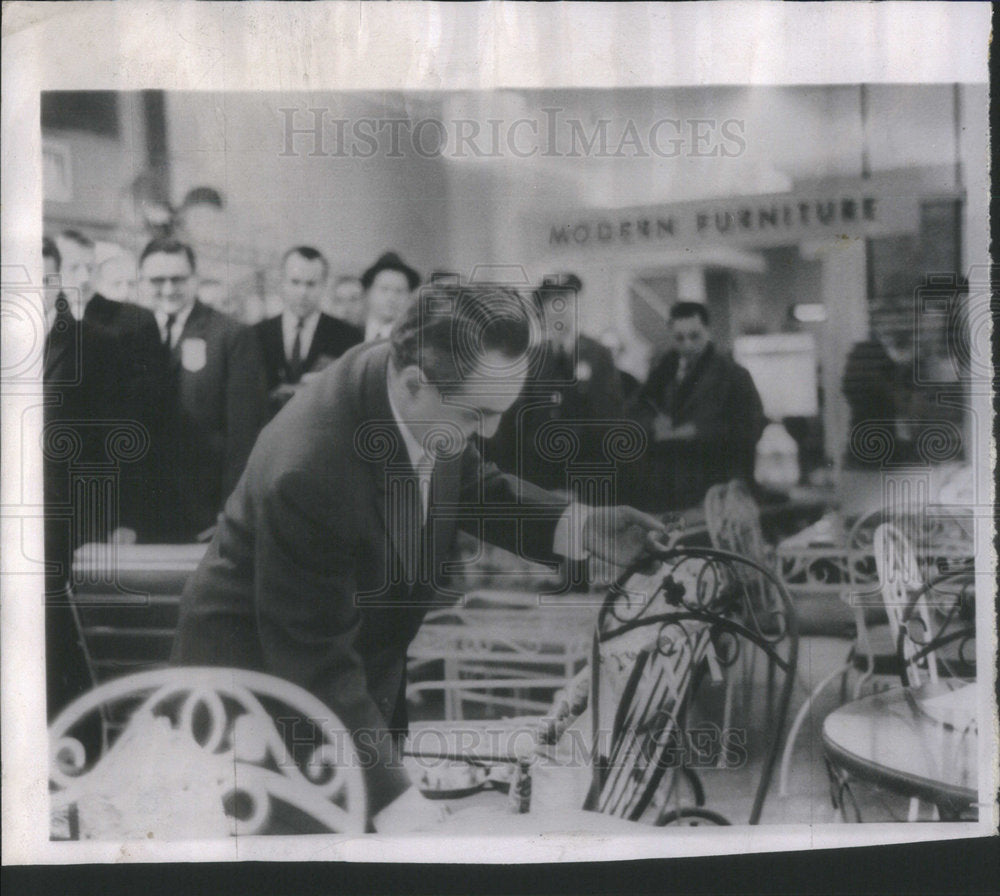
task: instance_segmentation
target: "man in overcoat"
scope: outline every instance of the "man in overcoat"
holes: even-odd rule
[[[650,446],[628,493],[638,506],[651,511],[683,510],[699,504],[711,485],[737,478],[753,483],[755,449],[766,422],[760,397],[749,373],[712,343],[707,309],[699,302],[679,302],[672,307],[668,320],[674,347],[654,366],[632,404],[632,416],[646,428]]]

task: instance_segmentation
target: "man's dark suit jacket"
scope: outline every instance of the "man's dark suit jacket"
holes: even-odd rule
[[[579,450],[571,462],[580,465],[607,464],[603,446],[604,436],[615,421],[624,418],[624,401],[619,373],[609,350],[597,341],[581,334],[577,339],[576,355],[572,357],[548,344],[532,366],[520,397],[501,421],[496,433],[484,446],[484,455],[500,467],[546,489],[566,490],[568,483],[568,464],[566,458],[555,459],[545,451],[546,434],[558,421],[571,429],[579,443]]]
[[[520,542],[516,525],[485,531],[489,540],[540,559],[552,559],[552,540],[564,503],[483,463],[473,446],[459,439],[452,457],[438,459],[432,482],[432,521],[421,531],[421,518],[399,512],[398,485],[414,476],[387,394],[388,343],[374,343],[352,349],[295,397],[262,432],[239,484],[227,503],[208,553],[185,589],[173,661],[188,665],[209,664],[263,670],[305,687],[331,708],[353,736],[361,754],[378,761],[365,763],[369,810],[374,815],[410,785],[394,757],[389,732],[406,728],[405,681],[406,651],[435,595],[433,569],[450,551],[458,524],[475,533],[484,505],[508,505],[507,521],[521,516]],[[533,516],[514,503],[519,497],[542,511]],[[457,507],[473,516],[459,522]]]
[[[158,541],[193,542],[198,534],[214,525],[224,502],[240,477],[256,438],[266,418],[267,398],[264,373],[257,340],[251,328],[196,300],[173,350],[166,359],[167,373],[162,407],[164,420],[158,450],[162,470],[155,480],[156,496],[155,505],[159,519]],[[168,355],[161,343],[160,353]]]
[[[760,397],[748,371],[709,344],[681,383],[675,383],[679,360],[675,352],[668,353],[652,370],[647,381],[631,404],[631,415],[646,428],[650,441],[643,463],[637,466],[627,497],[639,507],[654,512],[689,508],[701,502],[711,484],[739,477],[753,483],[755,449],[766,422]],[[675,426],[693,422],[696,434],[694,439],[655,443],[652,421],[658,411],[670,415]]]
[[[160,396],[165,367],[160,352],[159,332],[154,316],[149,310],[130,303],[110,300],[96,293],[86,305],[82,321],[88,330],[106,343],[109,354],[103,361],[93,362],[92,367],[103,366],[108,375],[104,384],[103,413],[110,419],[136,424],[146,431],[150,446],[141,457],[119,464],[119,524],[134,528],[141,538],[149,523],[148,480],[157,470],[154,448],[161,419]]]
[[[301,374],[322,370],[351,347],[364,341],[364,331],[332,316],[320,313],[308,352],[303,359]],[[267,379],[267,387],[269,391],[281,384],[294,382],[284,347],[282,328],[282,316],[278,315],[259,322],[253,327],[260,342]]]
[[[103,540],[108,534],[105,528],[91,529],[90,525],[110,522],[104,513],[83,513],[76,505],[72,477],[74,468],[85,468],[89,464],[108,465],[104,438],[111,430],[100,422],[119,419],[117,409],[108,403],[113,399],[118,362],[115,345],[106,334],[85,321],[76,321],[61,298],[55,320],[44,342],[43,391],[44,395],[43,476],[45,517],[46,665],[47,707],[49,718],[92,685],[69,606],[67,586],[70,578],[73,550],[86,540]]]
[[[110,460],[105,450],[105,438],[110,432],[108,421],[121,420],[120,409],[116,402],[117,376],[120,366],[116,344],[106,332],[98,329],[85,320],[78,321],[63,307],[58,310],[44,343],[43,391],[45,396],[43,450],[47,536],[46,551],[59,559],[60,568],[57,574],[64,582],[69,576],[68,562],[74,549],[84,541],[104,540],[110,532],[103,530],[84,530],[84,523],[110,522],[106,513],[88,514],[88,520],[75,519],[71,481],[72,469],[97,464],[107,467]]]

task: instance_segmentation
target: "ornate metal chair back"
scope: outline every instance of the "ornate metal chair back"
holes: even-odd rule
[[[964,678],[975,678],[975,577],[973,572],[949,573],[925,583],[911,545],[905,535],[893,524],[885,523],[876,530],[873,547],[880,585],[902,665],[901,673],[904,685],[918,685],[926,681],[937,682],[941,676]]]
[[[893,639],[903,653],[901,657],[911,676],[919,674],[912,666],[915,647],[908,635],[910,623],[921,626],[926,633],[931,629],[930,617],[926,605],[920,598],[924,584],[913,548],[909,540],[894,523],[882,523],[873,534],[873,551],[878,580]],[[926,666],[928,676],[933,682],[938,680],[936,663],[932,662]]]
[[[714,485],[706,492],[705,505],[706,522],[713,547],[745,556],[759,563],[769,565],[772,561],[771,550],[764,537],[759,507],[742,480],[735,479],[728,482]]]
[[[266,833],[365,832],[366,804],[361,769],[349,733],[326,706],[300,687],[262,673],[222,668],[168,668],[115,679],[78,698],[55,719],[49,729],[51,811],[68,818],[70,837],[89,839],[183,839]],[[128,718],[126,725],[108,745],[100,735],[102,712]]]
[[[586,807],[633,820],[649,820],[652,812],[658,824],[679,813],[671,799],[678,791],[678,772],[695,767],[717,767],[719,750],[725,753],[726,765],[743,765],[748,759],[747,729],[691,731],[687,727],[688,710],[704,676],[735,664],[745,650],[760,650],[784,677],[773,717],[763,720],[765,746],[762,755],[762,770],[749,816],[749,824],[759,822],[785,725],[797,663],[798,635],[794,608],[786,589],[770,568],[740,555],[710,548],[667,547],[625,574],[609,592],[600,612],[592,656],[590,701],[595,755],[593,779]]]

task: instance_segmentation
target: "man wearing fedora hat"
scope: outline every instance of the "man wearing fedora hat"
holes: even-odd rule
[[[367,305],[367,319],[365,325],[365,342],[388,338],[393,324],[409,303],[412,294],[421,281],[418,272],[407,265],[395,252],[389,251],[380,256],[375,263],[364,272],[361,278]]]

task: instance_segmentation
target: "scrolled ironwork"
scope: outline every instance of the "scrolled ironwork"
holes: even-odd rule
[[[361,770],[350,736],[328,708],[298,687],[267,675],[239,669],[161,669],[111,681],[81,697],[60,714],[50,727],[50,801],[53,812],[86,805],[98,832],[89,836],[114,836],[113,824],[124,825],[123,837],[130,833],[138,818],[161,837],[183,835],[183,819],[205,812],[228,826],[230,834],[264,833],[272,820],[275,801],[286,804],[328,831],[362,833],[365,827],[365,801]],[[88,726],[103,713],[128,717],[122,731],[108,744],[87,735]],[[139,804],[155,795],[162,812],[144,810]],[[155,775],[146,765],[155,754],[158,765]],[[174,804],[171,786],[181,792]]]
[[[627,574],[612,587],[601,611],[601,640],[608,640],[651,621],[677,622],[684,618],[699,619],[724,627],[739,619],[739,632],[765,650],[785,639],[789,632],[789,617],[793,610],[784,587],[769,570],[748,558],[715,549],[684,547],[660,552],[652,562],[660,565],[653,576],[639,568],[637,575],[645,585],[655,584],[655,590],[643,599],[630,585],[631,575]]]
[[[624,762],[632,772],[609,773],[606,767],[596,770],[590,806],[617,813],[619,804],[629,807],[626,817],[639,818],[669,765],[668,744],[649,754],[650,733],[675,735],[682,730],[682,715],[695,690],[703,664],[732,667],[750,644],[762,651],[785,676],[768,731],[770,737],[749,823],[758,823],[775,764],[790,701],[797,659],[798,631],[794,608],[786,588],[771,569],[747,557],[718,549],[687,546],[654,548],[621,577],[608,592],[599,614],[594,652],[613,672],[616,646],[627,662],[618,664],[618,675],[628,672],[619,701],[613,735],[615,746],[607,761],[614,770]],[[660,723],[667,717],[674,720],[672,726]]]
[[[976,667],[975,645],[976,639],[974,604],[975,578],[969,573],[960,573],[940,577],[911,595],[903,614],[897,643],[904,670],[904,684],[923,674],[931,675],[940,674],[953,678],[974,678]]]
[[[712,628],[710,639],[715,652],[715,656],[720,665],[725,668],[733,667],[741,656],[742,650],[741,641],[736,632],[730,629],[722,627]]]

